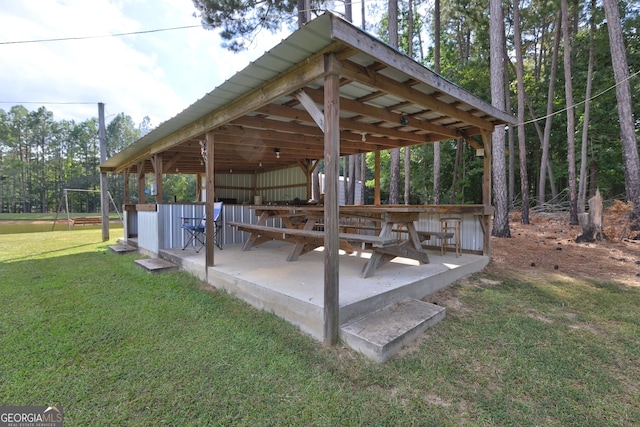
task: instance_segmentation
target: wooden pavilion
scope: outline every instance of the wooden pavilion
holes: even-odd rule
[[[227,174],[242,174],[253,177],[294,166],[306,175],[306,196],[311,194],[311,175],[319,159],[324,159],[326,178],[324,201],[324,280],[324,342],[335,343],[338,337],[338,239],[338,162],[340,156],[371,152],[456,138],[462,138],[476,150],[482,150],[484,159],[482,223],[485,242],[484,249],[488,252],[491,221],[491,134],[496,126],[515,123],[513,117],[495,108],[376,38],[333,14],[327,13],[305,25],[264,55],[189,107],[101,165],[101,172],[124,173],[127,182],[130,175],[138,177],[139,200],[144,198],[145,181],[148,174],[154,177],[157,200],[163,200],[162,175],[171,173],[197,174],[203,178],[207,217],[213,217],[213,201],[221,197],[220,183]],[[213,224],[207,221],[206,266],[214,266]],[[375,203],[380,204],[379,186],[376,192]]]

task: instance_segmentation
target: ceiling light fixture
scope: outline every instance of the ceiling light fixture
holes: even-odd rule
[[[366,132],[362,132],[361,134],[361,138],[362,142],[366,142]]]
[[[400,124],[404,126],[408,125],[408,119],[405,114],[402,114],[400,118]]]
[[[276,158],[279,159],[280,159],[280,150],[279,148],[275,148],[274,151],[276,154]]]

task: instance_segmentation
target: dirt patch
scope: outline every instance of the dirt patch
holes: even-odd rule
[[[631,285],[640,285],[640,241],[630,239],[629,205],[617,201],[611,208],[605,210],[603,227],[607,239],[592,243],[575,243],[576,237],[582,233],[580,226],[569,225],[569,213],[540,213],[531,215],[529,225],[522,224],[520,212],[513,213],[510,218],[511,238],[492,238],[492,261],[487,270],[488,273],[538,276],[545,275],[560,275],[604,281],[616,281]]]
[[[640,241],[628,239],[631,234],[629,216],[631,206],[617,201],[613,206],[605,210],[603,228],[607,239],[592,243],[576,243],[576,238],[582,231],[580,226],[569,225],[569,212],[555,213],[537,213],[530,215],[530,225],[521,224],[521,212],[515,212],[510,217],[511,238],[500,238],[492,237],[492,261],[482,273],[464,278],[456,282],[460,286],[474,286],[484,288],[497,285],[504,278],[513,278],[526,281],[535,280],[579,278],[600,281],[613,281],[632,286],[640,286]],[[437,304],[462,314],[465,310],[458,297],[458,289],[453,285],[427,297],[425,301]],[[531,316],[543,322],[550,320],[532,312]],[[566,313],[567,317],[576,315],[572,313]]]
[[[47,224],[52,225],[54,221],[52,220],[0,220],[0,224],[12,225],[27,224]],[[60,219],[56,220],[56,224],[67,224],[67,220],[66,218],[64,219]]]

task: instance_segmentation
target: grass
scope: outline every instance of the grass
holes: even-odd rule
[[[326,348],[272,314],[255,310],[223,292],[210,289],[185,272],[151,275],[134,266],[135,255],[116,255],[109,252],[99,230],[0,235],[0,405],[59,405],[64,407],[66,426],[157,425],[297,425],[314,426],[461,425],[630,426],[640,423],[640,289],[609,282],[564,281],[540,282],[494,277],[500,285],[455,286],[447,295],[460,301],[458,308],[449,308],[445,320],[427,332],[413,348],[383,365],[376,364],[344,347]]]

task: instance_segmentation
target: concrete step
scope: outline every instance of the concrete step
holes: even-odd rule
[[[109,246],[109,249],[113,252],[117,254],[123,254],[127,253],[136,252],[137,248],[136,247],[125,244],[115,244],[117,245],[113,245]]]
[[[134,261],[136,265],[140,267],[153,274],[176,270],[177,270],[179,266],[169,261],[158,258],[149,258],[147,259],[140,259]]]
[[[347,323],[341,326],[341,337],[349,346],[375,361],[384,362],[421,334],[427,329],[436,324],[445,317],[445,308],[437,305],[425,302],[421,300],[409,298],[397,302]]]

